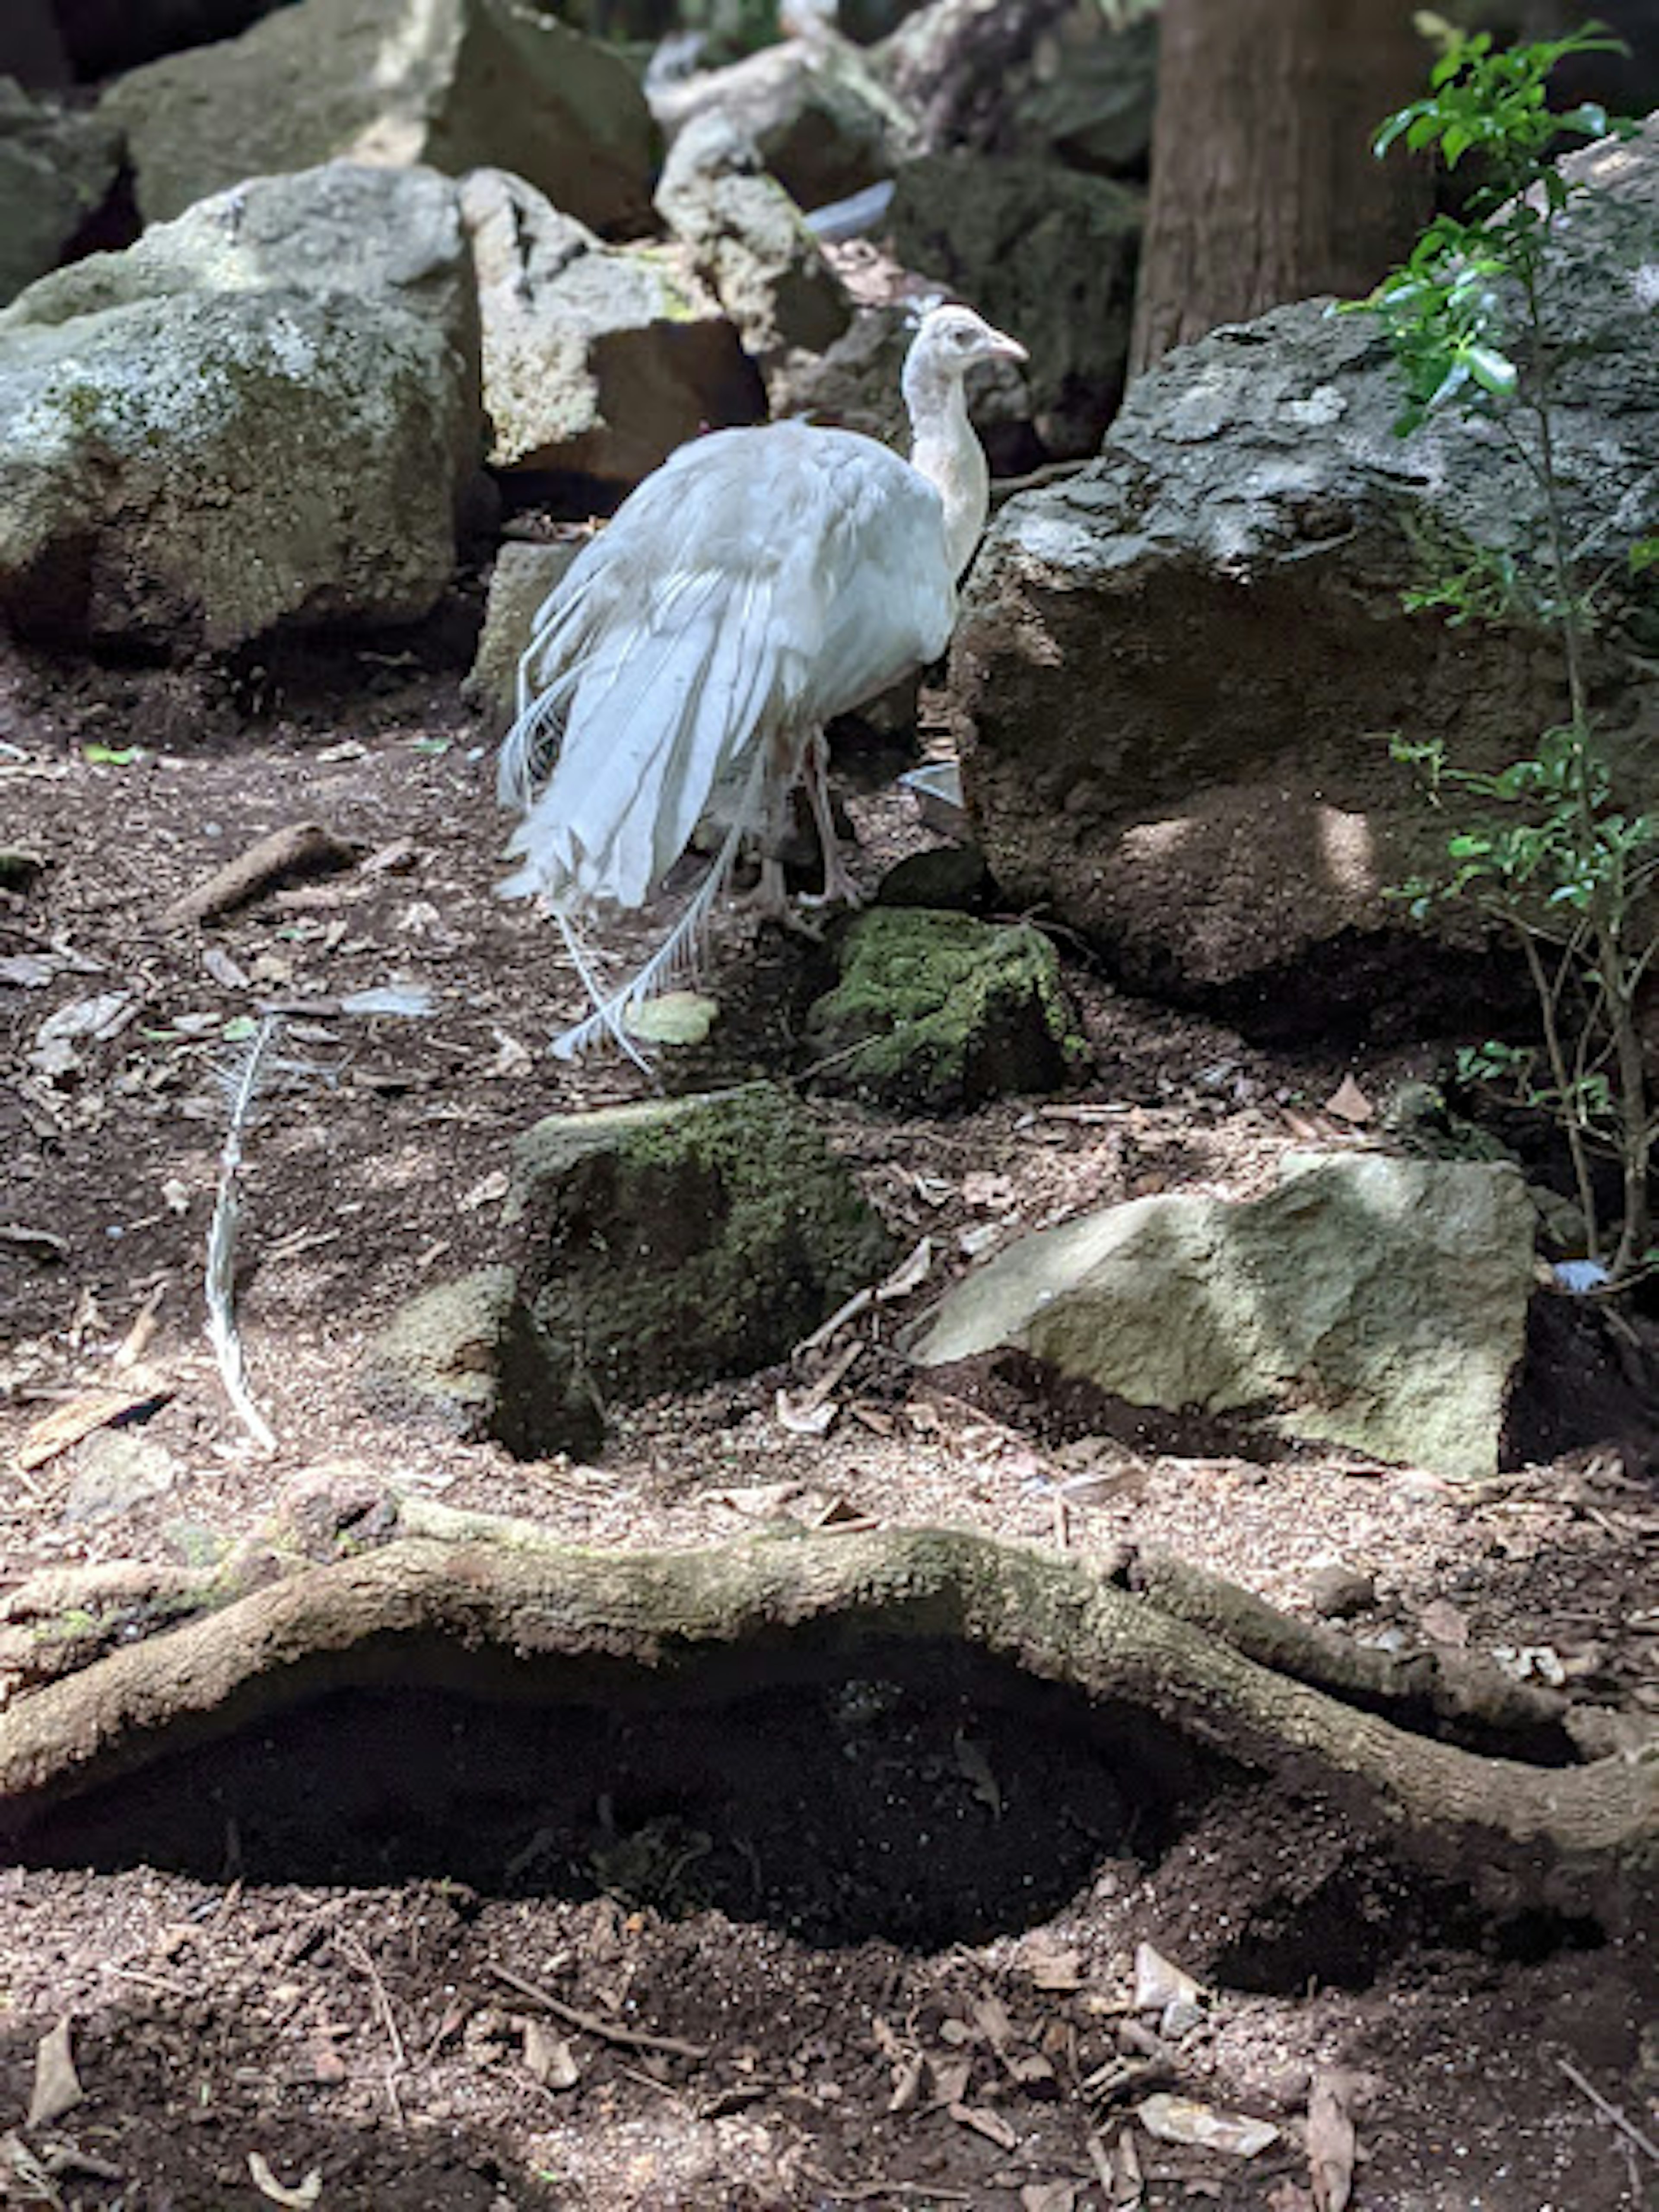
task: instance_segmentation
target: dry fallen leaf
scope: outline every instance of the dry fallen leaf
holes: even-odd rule
[[[81,2101],[84,2094],[74,2065],[70,2045],[70,2022],[67,2015],[38,2042],[35,2056],[35,2072],[27,2124],[31,2128],[50,2126]]]
[[[958,2102],[952,2102],[948,2108],[951,2118],[982,2136],[1005,2150],[1012,2150],[1017,2147],[1019,2139],[1013,2128],[998,2114],[988,2108],[970,2107]]]
[[[1219,2112],[1191,2100],[1159,2093],[1143,2100],[1135,2110],[1144,2129],[1157,2138],[1168,2142],[1211,2148],[1243,2158],[1252,2157],[1279,2138],[1279,2130],[1273,2123]]]
[[[1361,1126],[1375,1118],[1376,1109],[1369,1098],[1352,1076],[1346,1076],[1334,1095],[1325,1102],[1324,1111],[1354,1126]]]
[[[775,1395],[775,1412],[778,1425],[792,1434],[823,1437],[833,1425],[839,1413],[839,1403],[831,1398],[816,1399],[811,1392],[799,1401],[793,1401],[787,1392],[780,1389]]]
[[[1003,1809],[1002,1793],[983,1751],[964,1735],[957,1733],[954,1746],[958,1769],[970,1783],[974,1797],[991,1811],[994,1818],[1000,1819]]]
[[[580,2072],[567,2039],[554,2033],[544,2021],[532,2017],[526,2021],[524,2031],[524,2057],[526,2069],[536,2081],[553,2091],[563,2091],[576,2086]]]
[[[886,2109],[890,2114],[900,2114],[915,2109],[920,2101],[926,2062],[919,2051],[895,2062],[892,2071],[892,2087]]]
[[[1069,2180],[1026,2184],[1020,2190],[1020,2203],[1023,2212],[1074,2212],[1078,2201],[1078,2185]]]
[[[1083,1981],[1079,1956],[1075,1951],[1058,1949],[1035,1938],[1027,1948],[1024,1962],[1036,1989],[1057,1994],[1071,1992],[1082,1988]]]
[[[1455,1649],[1466,1649],[1471,1638],[1468,1619],[1460,1609],[1445,1598],[1437,1598],[1427,1601],[1419,1615],[1419,1624],[1424,1633],[1434,1642]]]
[[[1142,1941],[1136,1948],[1133,2008],[1139,2012],[1162,2012],[1169,2004],[1182,2000],[1196,2005],[1202,1997],[1201,1985],[1189,1974],[1157,1952],[1152,1945]]]
[[[263,2196],[290,2212],[308,2212],[319,2200],[323,2177],[319,2167],[310,2170],[298,2185],[290,2188],[279,2182],[264,2156],[258,2150],[247,2153],[247,2164],[253,2184]]]
[[[1358,2139],[1349,2106],[1353,2094],[1353,2077],[1334,2069],[1322,2069],[1316,2077],[1310,2099],[1307,2128],[1309,2160],[1315,2212],[1346,2212],[1351,2200]]]

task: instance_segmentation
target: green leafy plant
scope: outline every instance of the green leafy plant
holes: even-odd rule
[[[1566,362],[1547,313],[1560,221],[1594,186],[1553,163],[1564,140],[1634,132],[1591,103],[1553,112],[1547,93],[1555,67],[1569,56],[1623,50],[1595,23],[1569,36],[1499,50],[1486,33],[1463,38],[1444,28],[1427,94],[1388,118],[1374,142],[1379,155],[1397,144],[1436,156],[1448,169],[1478,161],[1480,175],[1461,214],[1437,216],[1407,260],[1364,304],[1386,326],[1405,388],[1401,436],[1447,411],[1486,421],[1534,483],[1540,523],[1534,544],[1498,549],[1413,532],[1425,580],[1404,598],[1452,623],[1510,622],[1553,635],[1560,648],[1568,714],[1495,774],[1461,765],[1443,742],[1395,738],[1393,749],[1449,819],[1443,870],[1397,888],[1419,917],[1439,902],[1473,903],[1518,936],[1538,998],[1541,1042],[1532,1048],[1493,1042],[1464,1050],[1458,1071],[1552,1114],[1565,1135],[1591,1260],[1619,1282],[1659,1258],[1650,1247],[1650,1165],[1659,1129],[1650,1106],[1638,1020],[1638,995],[1659,955],[1651,914],[1659,866],[1659,814],[1631,807],[1622,797],[1589,706],[1588,654],[1608,571],[1589,575],[1569,530],[1558,462],[1559,409]],[[1617,1214],[1604,1221],[1594,1169],[1597,1156],[1611,1154],[1620,1170]],[[1649,537],[1629,546],[1620,565],[1632,580],[1659,563],[1659,541]]]

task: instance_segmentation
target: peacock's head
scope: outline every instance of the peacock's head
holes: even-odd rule
[[[958,305],[943,305],[930,309],[921,319],[911,349],[910,361],[960,376],[979,362],[993,361],[1025,362],[1028,350],[1018,341],[996,330],[970,308]]]

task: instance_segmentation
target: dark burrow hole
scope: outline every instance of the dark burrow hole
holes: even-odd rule
[[[933,1953],[1040,1924],[1072,1905],[1107,1864],[1186,1917],[1187,1962],[1221,1983],[1257,1991],[1365,1986],[1393,1960],[1422,1945],[1528,1958],[1600,1939],[1589,1923],[1494,1922],[1464,1889],[1419,1875],[1340,1825],[1308,1878],[1286,1880],[1280,1850],[1263,1845],[1262,1804],[1273,1838],[1302,1833],[1306,1809],[1129,1705],[1093,1701],[953,1643],[881,1640],[814,1650],[798,1635],[742,1668],[733,1662],[671,1689],[623,1662],[585,1662],[580,1686],[561,1674],[556,1702],[536,1662],[398,1644],[369,1658],[402,1682],[337,1689],[170,1756],[40,1815],[11,1849],[22,1865],[115,1871],[143,1863],[204,1880],[374,1887],[434,1878],[484,1895],[587,1899],[602,1893],[673,1918],[713,1911],[829,1948],[878,1939]]]

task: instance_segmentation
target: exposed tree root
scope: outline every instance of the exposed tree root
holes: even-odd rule
[[[1180,1569],[1143,1570],[1140,1589],[1074,1559],[957,1532],[908,1530],[763,1540],[700,1552],[599,1553],[556,1545],[534,1526],[407,1503],[403,1536],[375,1553],[299,1572],[164,1635],[117,1650],[22,1698],[0,1719],[0,1829],[21,1835],[58,1803],[156,1759],[337,1687],[377,1684],[439,1685],[537,1702],[672,1697],[715,1703],[800,1665],[852,1671],[873,1640],[952,1640],[1116,1709],[1139,1708],[1199,1746],[1298,1791],[1334,1800],[1361,1826],[1432,1870],[1474,1882],[1488,1903],[1547,1905],[1619,1926],[1652,1905],[1659,1881],[1659,1759],[1617,1756],[1555,1767],[1481,1756],[1346,1703],[1294,1674],[1330,1670],[1330,1654],[1246,1595]]]

